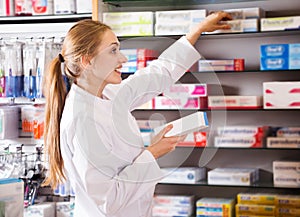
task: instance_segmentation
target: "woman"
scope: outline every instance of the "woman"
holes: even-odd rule
[[[48,155],[49,170],[44,184],[55,188],[58,183],[63,182],[65,178],[69,179],[75,191],[75,217],[84,217],[151,216],[151,204],[155,186],[162,176],[160,169],[155,159],[156,159],[175,149],[177,143],[183,140],[184,136],[163,137],[173,127],[168,125],[153,141],[151,146],[144,148],[137,124],[130,112],[160,93],[179,79],[189,67],[201,57],[193,46],[203,32],[231,28],[227,25],[223,25],[218,22],[224,19],[232,19],[226,12],[218,12],[210,15],[190,32],[173,44],[146,68],[138,71],[122,82],[120,69],[127,60],[119,51],[120,44],[116,36],[108,26],[97,21],[87,20],[80,21],[71,28],[65,38],[61,54],[53,60],[48,73],[46,89],[46,112],[44,140]],[[67,96],[61,71],[61,67],[73,82],[71,89]]]

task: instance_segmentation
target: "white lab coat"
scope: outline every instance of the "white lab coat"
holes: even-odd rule
[[[147,68],[138,71],[118,85],[107,85],[103,93],[107,99],[102,99],[92,95],[73,84],[66,100],[61,122],[61,149],[65,170],[75,192],[75,217],[151,217],[152,199],[156,183],[162,178],[162,173],[152,154],[144,148],[137,124],[130,112],[160,93],[180,78],[188,68],[200,58],[199,54],[186,38],[182,37],[165,51],[159,58],[151,63]]]

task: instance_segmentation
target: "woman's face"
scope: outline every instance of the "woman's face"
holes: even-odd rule
[[[127,62],[127,58],[120,52],[120,44],[115,34],[110,30],[108,30],[104,33],[101,44],[98,50],[98,54],[93,58],[92,58],[90,62],[92,67],[94,76],[100,79],[106,83],[104,84],[117,84],[122,81],[120,69],[121,69],[123,63]]]

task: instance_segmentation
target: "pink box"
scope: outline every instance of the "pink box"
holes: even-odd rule
[[[263,85],[263,96],[264,104],[263,104],[265,109],[299,109],[300,107],[300,82],[264,82]]]
[[[156,96],[152,101],[153,105],[153,109],[200,109],[207,108],[207,97],[187,97],[189,98],[181,97],[171,98],[163,96]]]
[[[174,96],[179,97],[177,96],[196,97],[200,97],[207,96],[207,85],[205,84],[198,83],[196,84],[175,84],[171,86],[171,87],[164,91],[164,95],[169,97]]]

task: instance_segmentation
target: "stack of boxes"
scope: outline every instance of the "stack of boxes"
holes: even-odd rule
[[[300,161],[279,161],[279,160],[273,162],[273,176],[274,186],[280,187],[284,187],[299,188],[300,186]]]
[[[267,127],[259,126],[225,126],[223,127],[218,127],[217,132],[218,135],[215,137],[215,141],[214,146],[216,147],[229,148],[259,148],[263,147],[263,144],[264,138],[267,133],[268,132]]]
[[[276,211],[278,217],[291,217],[300,216],[300,196],[298,195],[277,195],[275,199]]]
[[[196,203],[196,217],[217,217],[221,216],[224,217],[233,217],[234,215],[234,207],[235,201],[234,199],[226,198],[200,198]]]
[[[103,22],[109,25],[117,36],[153,36],[154,14],[153,12],[111,12],[107,13],[103,13]]]
[[[154,200],[153,211],[152,216],[158,216],[163,217],[167,216],[171,217],[174,216],[183,217],[187,217],[192,216],[194,208],[194,196],[182,195],[183,196],[173,195],[175,196],[167,195],[156,195],[154,196]]]
[[[234,20],[224,21],[222,22],[225,23],[231,26],[231,29],[227,30],[217,30],[213,32],[209,33],[205,33],[207,34],[224,33],[230,33],[251,32],[258,32],[259,30],[259,18],[265,17],[265,13],[261,8],[256,7],[252,8],[248,8],[232,9],[227,9],[223,11],[230,13],[233,19]],[[208,13],[212,13],[214,11],[212,11]]]
[[[300,128],[298,127],[272,127],[271,129],[271,133],[269,137],[267,137],[267,147],[270,148],[300,148]]]
[[[294,44],[271,44],[261,45],[260,48],[260,56],[261,54],[260,63],[260,69],[263,70],[285,70],[300,69],[300,46],[299,42]]]
[[[124,73],[133,73],[140,69],[145,68],[152,60],[157,59],[158,55],[158,51],[144,48],[140,48],[136,49],[125,49],[121,50],[122,54],[126,57],[128,61],[126,63],[122,64],[121,72]]]
[[[156,19],[155,28],[155,34],[156,36],[165,35],[181,35],[185,34],[190,31],[193,27],[206,18],[206,10],[174,10],[172,11],[157,11],[155,14],[155,21]]]
[[[258,193],[254,194],[250,193],[239,193],[237,196],[237,203],[235,207],[236,217],[253,216],[259,217],[260,216],[270,216],[275,217],[276,215],[275,201],[276,195],[270,194],[266,194]]]
[[[203,109],[207,108],[207,84],[196,83],[194,84],[175,84],[173,85],[169,88],[164,91],[163,96],[158,96],[153,99],[153,109]]]

